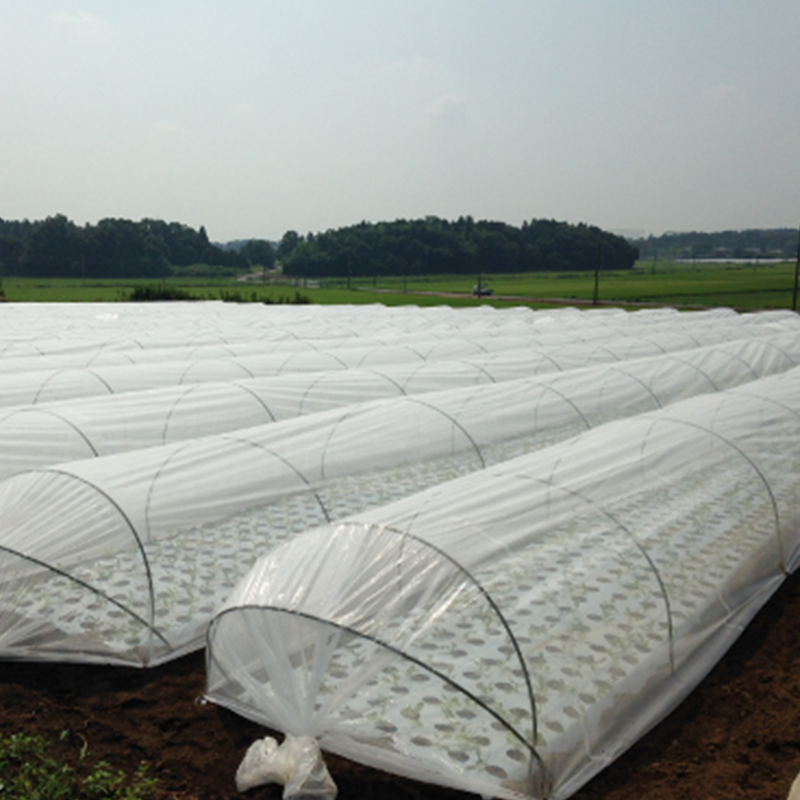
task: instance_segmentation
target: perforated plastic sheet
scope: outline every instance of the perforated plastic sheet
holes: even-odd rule
[[[800,369],[723,392],[703,395],[598,427],[563,442],[297,536],[262,557],[215,617],[208,636],[208,697],[279,731],[319,737],[325,748],[387,770],[489,796],[567,798],[687,696],[800,560]]]
[[[397,499],[575,435],[609,420],[649,411],[685,397],[751,381],[760,375],[788,369],[798,360],[798,337],[779,333],[758,339],[744,338],[713,346],[514,380],[342,406],[264,425],[94,458],[43,466],[0,482],[0,568],[15,604],[0,628],[0,653],[14,657],[106,661],[140,664],[159,663],[201,646],[209,618],[259,554],[307,529]]]
[[[203,646],[210,621],[208,696],[272,727],[319,736],[326,747],[387,770],[480,793],[508,797],[567,797],[683,698],[798,561],[798,360],[800,321],[796,314],[652,311],[412,308],[120,303],[0,306],[0,460],[0,584],[0,657],[153,666]]]

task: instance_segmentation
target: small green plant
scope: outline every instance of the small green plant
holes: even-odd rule
[[[252,291],[250,298],[243,296],[239,290],[232,291],[228,291],[222,288],[219,293],[220,295],[220,299],[224,302],[236,303],[255,302],[257,299],[256,293]]]
[[[133,302],[164,301],[197,300],[196,296],[185,290],[178,287],[161,285],[150,285],[136,286],[131,292],[128,299]]]
[[[16,733],[9,736],[0,735],[0,800],[156,800],[164,795],[157,790],[157,779],[149,777],[147,765],[142,764],[131,779],[104,761],[97,762],[88,772],[83,766],[89,752],[85,740],[80,750],[75,767],[62,763],[47,754],[51,744],[42,737]],[[64,741],[72,735],[70,731],[64,731],[61,737]]]
[[[311,304],[311,299],[306,295],[301,294],[299,291],[295,291],[294,298],[288,297],[281,295],[278,299],[266,298],[263,301],[264,304],[269,305],[276,304],[299,305]]]

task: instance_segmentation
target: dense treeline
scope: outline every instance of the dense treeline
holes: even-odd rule
[[[258,250],[263,243],[269,248],[269,267],[274,259],[271,245],[256,240],[237,251],[224,249],[210,242],[203,226],[198,231],[180,223],[149,219],[138,222],[122,219],[104,219],[93,225],[78,226],[61,214],[34,222],[0,221],[0,260],[5,274],[35,277],[131,278],[136,277],[164,278],[170,275],[175,267],[203,264],[240,269],[249,267],[248,250]]]
[[[549,220],[534,220],[518,228],[502,222],[475,221],[470,217],[461,217],[453,223],[433,216],[423,219],[361,224],[300,238],[295,232],[287,232],[277,249],[286,275],[297,277],[411,275],[433,274],[508,273],[540,271],[575,271],[600,269],[617,270],[630,269],[638,258],[637,248],[621,237],[584,224],[575,225]]]
[[[773,258],[778,257],[792,260],[796,257],[798,242],[798,232],[795,228],[732,230],[713,233],[695,232],[676,233],[670,232],[657,237],[651,236],[631,241],[639,248],[642,259],[662,258],[667,259],[694,258]]]
[[[478,221],[463,216],[453,223],[436,217],[371,224],[367,222],[304,237],[287,230],[276,250],[265,240],[249,240],[236,247],[223,247],[210,242],[203,226],[198,231],[181,223],[147,219],[137,222],[113,217],[80,227],[61,214],[38,221],[0,221],[0,262],[3,274],[38,277],[129,278],[164,278],[186,266],[202,264],[239,270],[255,265],[271,268],[277,255],[287,276],[301,277],[500,273],[543,271],[620,270],[632,267],[638,256],[637,248],[621,237],[584,224],[575,225],[551,220],[532,220],[518,228],[502,222]]]
[[[501,222],[474,220],[469,215],[452,222],[435,217],[360,224],[305,236],[287,230],[276,249],[266,240],[252,239],[221,246],[210,242],[203,226],[198,231],[182,223],[148,219],[137,222],[113,217],[80,227],[61,214],[38,221],[13,221],[0,219],[0,274],[40,277],[162,278],[197,264],[237,271],[253,266],[272,268],[276,259],[281,260],[285,274],[292,277],[367,276],[497,273],[548,271],[622,270],[631,268],[637,259],[797,257],[798,231],[789,228],[673,233],[628,240],[591,226],[547,220],[524,221],[520,228]]]

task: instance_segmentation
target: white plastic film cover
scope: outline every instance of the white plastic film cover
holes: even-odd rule
[[[798,560],[797,472],[799,318],[790,312],[562,310],[278,306],[212,303],[144,304],[0,304],[0,542],[0,657],[153,666],[203,646],[211,619],[208,696],[264,723],[388,770],[489,795],[565,798],[684,697]]]
[[[567,372],[352,405],[228,433],[35,469],[0,482],[0,567],[14,606],[0,628],[0,650],[6,657],[88,660],[147,665],[159,663],[201,646],[208,621],[235,584],[263,552],[305,530],[392,501],[564,439],[610,420],[656,409],[680,399],[753,380],[759,373],[783,370],[792,364],[792,341],[776,343],[747,340]]]
[[[316,736],[324,748],[376,767],[487,796],[566,799],[684,699],[800,560],[800,369],[597,427],[563,442],[297,536],[265,554],[233,592],[209,628],[207,697],[267,726],[297,736]]]

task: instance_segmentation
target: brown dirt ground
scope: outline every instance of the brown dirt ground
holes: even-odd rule
[[[575,796],[573,800],[724,800],[784,800],[800,765],[800,572],[788,580],[716,668],[680,708]],[[148,763],[171,800],[278,800],[283,788],[272,785],[237,794],[232,778],[248,746],[267,731],[215,706],[196,702],[204,688],[204,656],[199,653],[154,670],[0,662],[0,730],[7,735],[20,730],[56,741],[53,752],[72,763],[84,739],[94,760],[105,759],[131,774],[142,760]],[[475,800],[475,796],[404,780],[329,756],[325,758],[342,800]],[[65,730],[71,734],[62,742],[59,735]]]

